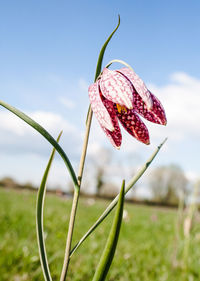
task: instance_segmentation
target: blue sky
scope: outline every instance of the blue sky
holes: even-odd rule
[[[105,40],[117,23],[117,14],[121,15],[121,24],[118,31],[107,48],[104,60],[104,65],[112,59],[118,58],[127,61],[159,98],[165,107],[168,120],[168,127],[164,128],[154,125],[148,124],[152,140],[152,145],[146,148],[128,136],[120,152],[112,151],[113,157],[119,161],[127,155],[138,155],[138,164],[142,163],[165,136],[169,137],[168,143],[157,161],[157,165],[176,163],[182,166],[188,175],[197,177],[199,172],[198,161],[198,146],[200,138],[200,130],[198,109],[200,100],[200,56],[199,15],[200,1],[111,1],[11,1],[1,1],[0,8],[0,91],[1,99],[30,114],[47,126],[54,136],[64,127],[63,145],[70,155],[75,166],[78,160],[84,127],[84,122],[88,104],[87,87],[93,81],[96,63],[99,51]],[[21,181],[32,180],[37,183],[41,177],[50,149],[42,139],[19,122],[4,110],[0,109],[1,126],[0,176],[11,175]],[[94,121],[91,137],[91,150],[95,154],[95,150],[101,146],[114,150],[99,132],[98,124]],[[59,173],[61,179],[51,177],[52,182],[61,185],[64,181],[63,171],[60,167],[61,163],[57,160],[55,173]],[[127,142],[128,148],[124,148]]]

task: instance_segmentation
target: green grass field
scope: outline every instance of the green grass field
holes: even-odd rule
[[[176,243],[175,236],[175,224],[177,217],[177,211],[153,207],[137,206],[125,204],[125,209],[129,214],[123,221],[121,232],[116,254],[110,271],[107,280],[115,280],[126,281],[130,280],[139,281],[187,281],[200,280],[200,227],[197,221],[192,231],[188,260],[182,265],[182,251],[184,244],[182,238]],[[0,190],[0,281],[43,280],[39,259],[36,239],[35,222],[35,213],[36,193],[28,191],[19,192],[12,190]],[[69,214],[71,201],[52,195],[47,195],[45,206],[45,232],[47,249],[53,280],[58,280],[62,265]],[[91,280],[96,266],[98,262],[110,228],[113,215],[112,213],[98,228],[75,253],[71,261],[68,280],[78,281],[87,281]],[[109,203],[100,200],[91,205],[87,199],[82,199],[79,206],[75,230],[74,243],[83,235],[98,217],[107,205]],[[173,257],[177,252],[177,260]]]

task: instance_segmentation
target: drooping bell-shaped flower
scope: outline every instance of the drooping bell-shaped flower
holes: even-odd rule
[[[118,70],[110,70],[105,67],[99,79],[89,87],[89,96],[92,109],[102,128],[112,143],[116,148],[120,148],[122,139],[121,131],[119,126],[118,119],[127,132],[138,140],[146,144],[150,144],[148,130],[145,124],[140,118],[138,114],[150,121],[159,124],[166,125],[166,118],[164,110],[159,100],[149,91],[144,83],[134,71],[125,67]]]

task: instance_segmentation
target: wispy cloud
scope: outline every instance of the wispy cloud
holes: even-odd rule
[[[49,147],[44,139],[34,130],[22,121],[15,116],[5,111],[0,111],[0,129],[1,133],[0,144],[0,150],[1,154],[27,154],[45,155],[49,154]],[[79,149],[81,140],[80,131],[74,125],[70,123],[60,115],[50,112],[38,111],[29,113],[27,114],[40,124],[47,130],[56,138],[60,131],[63,130],[63,135],[61,141],[64,143],[63,146],[74,158],[79,153]]]
[[[75,102],[65,97],[61,97],[58,99],[60,103],[68,109],[74,109],[76,105],[75,106]]]
[[[171,79],[169,84],[159,87],[155,85],[150,85],[151,90],[160,98],[165,108],[167,116],[168,122],[165,132],[173,141],[182,141],[188,138],[196,138],[200,139],[200,126],[198,120],[200,120],[200,112],[199,108],[200,102],[200,79],[197,79],[185,73],[181,72],[176,72],[171,75]],[[153,134],[156,137],[159,133],[160,129],[157,128],[156,131],[152,126]]]

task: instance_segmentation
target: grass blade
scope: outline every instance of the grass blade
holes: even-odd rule
[[[41,134],[57,151],[60,155],[64,161],[67,168],[71,176],[73,182],[76,189],[79,189],[77,179],[73,168],[70,161],[69,160],[63,149],[61,147],[56,141],[43,127],[28,116],[19,110],[12,106],[0,100],[0,105],[7,109],[11,112],[17,116],[33,128]]]
[[[118,194],[115,198],[109,205],[99,218],[94,224],[85,234],[79,241],[72,250],[71,252],[71,256],[72,256],[74,252],[78,249],[85,240],[96,228],[109,214],[113,209],[116,205],[118,201],[119,196]],[[140,178],[144,173],[152,162],[166,141],[168,139],[166,138],[156,149],[151,156],[147,161],[140,169],[136,175],[132,178],[126,186],[125,190],[125,194],[129,191]]]
[[[99,57],[97,63],[96,71],[95,76],[95,80],[94,78],[95,82],[101,72],[103,57],[107,46],[112,37],[117,30],[120,24],[120,15],[118,15],[118,23],[116,27],[112,33],[110,35],[104,44],[100,52]]]
[[[124,200],[124,189],[125,181],[123,181],[120,193],[116,211],[111,230],[104,250],[92,281],[101,281],[105,280],[113,259],[117,245],[118,240],[121,226],[123,212]]]
[[[42,179],[41,184],[38,190],[37,200],[36,207],[36,223],[37,237],[39,252],[41,264],[45,281],[52,281],[52,280],[49,268],[48,263],[46,252],[44,237],[43,224],[43,216],[44,202],[46,191],[46,184],[48,176],[56,150],[53,148],[49,161],[46,168]],[[62,133],[62,132],[61,131],[57,139],[58,143]]]

